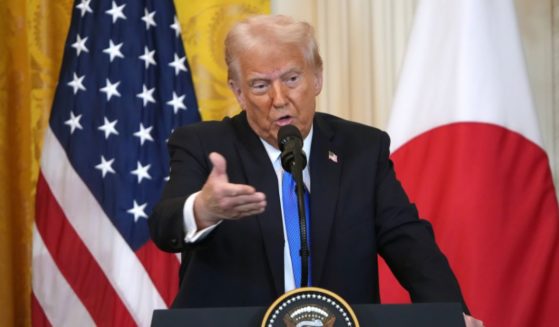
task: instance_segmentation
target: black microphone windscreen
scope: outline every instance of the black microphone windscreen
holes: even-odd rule
[[[293,168],[297,168],[301,171],[305,168],[307,161],[306,156],[302,148],[303,146],[303,141],[302,136],[298,128],[292,125],[281,126],[278,132],[278,146],[281,151],[281,160],[282,166],[287,172],[292,172]]]
[[[289,140],[298,140],[302,145],[302,136],[298,128],[293,125],[287,125],[280,127],[280,128],[278,132],[278,146],[281,151],[284,151],[285,146]]]

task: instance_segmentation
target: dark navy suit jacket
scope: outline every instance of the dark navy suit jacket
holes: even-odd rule
[[[276,174],[261,141],[251,129],[244,112],[232,118],[227,118],[220,122],[204,122],[177,129],[169,140],[171,163],[170,180],[164,189],[162,197],[149,220],[152,239],[162,250],[183,253],[180,274],[180,288],[173,307],[268,306],[284,292],[284,240]],[[426,221],[419,219],[415,206],[411,204],[396,177],[389,156],[389,136],[377,129],[321,113],[315,113],[311,155],[309,159],[311,181],[310,218],[312,285],[332,290],[350,303],[379,303],[377,253],[384,258],[400,282],[410,293],[414,302],[464,302],[457,282],[446,259],[435,243],[431,225]],[[207,155],[215,150],[226,158],[229,182],[249,184],[267,195],[267,206],[264,213],[234,221],[224,221],[204,240],[194,244],[184,243],[183,218],[183,206],[187,197],[202,188],[212,167]],[[328,158],[330,152],[337,154],[337,162]]]

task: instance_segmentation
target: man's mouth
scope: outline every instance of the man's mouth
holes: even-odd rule
[[[293,122],[293,118],[291,116],[287,115],[285,116],[283,116],[276,120],[276,124],[279,126],[283,126],[291,124]]]

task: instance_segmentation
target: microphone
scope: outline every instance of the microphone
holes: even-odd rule
[[[298,128],[292,125],[285,125],[280,128],[278,132],[278,146],[281,151],[281,160],[282,166],[285,170],[294,174],[294,169],[302,171],[306,167],[307,161],[306,155],[303,150],[303,141],[302,136]]]
[[[301,276],[301,286],[304,287],[308,286],[309,259],[310,253],[307,238],[307,228],[305,204],[304,198],[305,194],[302,173],[307,163],[306,155],[303,150],[303,139],[298,128],[292,125],[285,125],[280,128],[278,132],[278,146],[281,151],[281,161],[283,169],[291,173],[296,183],[296,191],[299,217],[300,237]]]

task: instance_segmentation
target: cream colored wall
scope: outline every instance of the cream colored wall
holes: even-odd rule
[[[339,116],[383,128],[387,122],[393,96],[397,82],[398,71],[402,61],[409,32],[412,24],[416,1],[404,0],[349,0],[345,1],[335,0],[272,0],[272,12],[287,14],[309,22],[315,27],[325,65],[325,80],[323,92],[319,98],[319,110],[335,114]]]
[[[272,0],[272,12],[287,14],[307,21],[315,26],[325,64],[325,80],[324,89],[319,99],[319,110],[378,127],[385,128],[388,119],[400,68],[418,0]],[[554,109],[559,98],[559,85],[554,85],[554,76],[558,76],[559,68],[554,66],[554,61],[559,63],[559,29],[554,22],[559,18],[559,0],[515,0],[519,22],[534,99],[540,122],[540,128],[544,141],[544,146],[548,154],[557,185],[559,154],[559,116]]]
[[[555,179],[555,185],[558,185],[559,163],[559,116],[554,108],[555,99],[554,90],[558,88],[554,84],[554,61],[554,52],[553,48],[554,38],[553,23],[558,16],[553,14],[553,1],[559,4],[558,0],[515,0],[516,9],[527,65],[533,96],[540,123],[540,131],[543,137],[544,145],[549,157]]]

